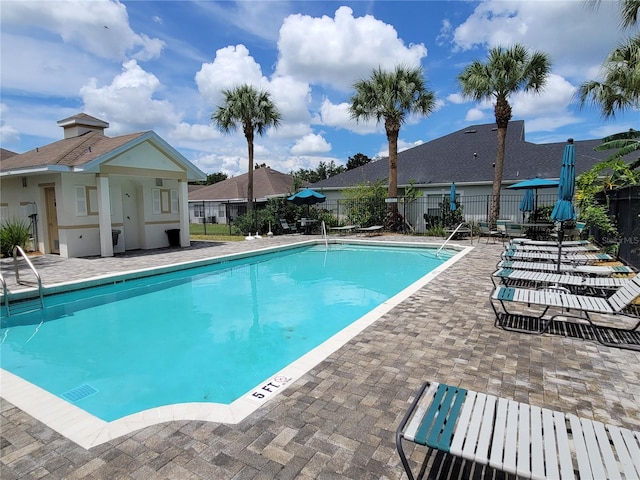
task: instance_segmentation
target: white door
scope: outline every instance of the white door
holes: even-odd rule
[[[139,218],[138,213],[137,190],[135,183],[131,181],[128,181],[122,184],[122,197],[124,233],[124,242],[125,250],[140,249],[139,230],[140,227],[138,222]]]

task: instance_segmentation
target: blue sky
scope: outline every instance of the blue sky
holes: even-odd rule
[[[285,173],[303,168],[315,169],[321,161],[342,164],[358,152],[373,157],[387,155],[386,137],[381,125],[352,122],[347,111],[353,83],[368,76],[375,67],[391,68],[399,63],[423,66],[428,88],[435,92],[438,109],[426,118],[410,118],[400,131],[399,148],[406,149],[473,124],[494,122],[493,106],[462,99],[456,77],[474,59],[486,60],[488,48],[518,43],[549,54],[554,66],[543,94],[512,96],[513,120],[525,120],[526,140],[537,143],[592,139],[639,126],[639,111],[624,112],[605,122],[594,107],[577,108],[574,95],[578,84],[597,77],[604,57],[630,32],[620,32],[617,2],[603,1],[597,9],[589,8],[584,0],[492,1],[369,1],[341,2],[319,1],[290,2],[272,1],[64,1],[2,0],[0,7],[0,138],[2,147],[20,153],[62,138],[62,130],[55,122],[81,111],[110,122],[109,137],[152,129],[206,173],[222,172],[232,175],[246,173],[247,146],[241,131],[229,136],[218,132],[209,121],[223,89],[246,82],[269,91],[283,115],[282,126],[255,140],[255,160]]]

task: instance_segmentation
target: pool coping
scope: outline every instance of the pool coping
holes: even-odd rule
[[[5,370],[0,368],[0,396],[49,427],[86,449],[94,447],[142,428],[170,421],[203,421],[235,424],[240,422],[316,366],[385,314],[415,293],[470,252],[474,247],[451,244],[446,247],[459,252],[451,258],[392,297],[358,319],[253,388],[229,405],[214,403],[180,403],[150,409],[107,422],[47,391]],[[135,270],[118,274],[95,277],[83,281],[56,284],[47,289],[48,293],[59,293],[67,287],[86,288],[140,277],[149,272],[157,274],[224,261],[315,244],[324,244],[325,240],[312,240],[293,245],[268,247],[240,253],[210,257],[206,259],[178,263],[156,268]],[[326,242],[333,244],[349,244],[398,246],[415,248],[440,247],[438,243],[410,243],[395,241],[372,241],[351,239],[337,240],[333,239]]]

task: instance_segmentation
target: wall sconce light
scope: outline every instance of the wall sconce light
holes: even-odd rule
[[[475,151],[473,154],[474,160],[476,160],[478,155]]]
[[[21,176],[22,186],[24,188],[28,187],[27,186],[27,177],[23,176],[22,178]]]

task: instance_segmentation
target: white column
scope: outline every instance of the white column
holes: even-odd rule
[[[111,210],[109,183],[109,178],[105,175],[97,175],[97,189],[98,205],[99,221],[100,237],[101,257],[109,257],[114,256],[112,239]]]
[[[178,180],[179,194],[179,204],[180,226],[180,239],[181,247],[186,247],[190,246],[189,216],[188,191],[188,184],[186,180]]]

